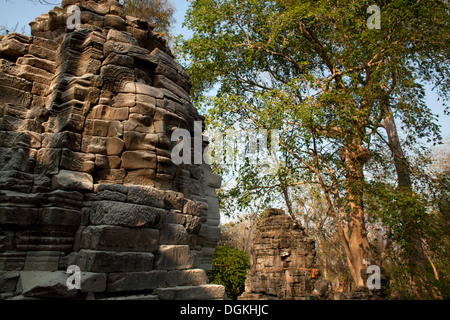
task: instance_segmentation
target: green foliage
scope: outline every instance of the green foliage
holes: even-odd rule
[[[411,217],[423,234],[431,233],[433,223],[428,214],[429,201],[418,192],[420,188],[415,184],[411,194],[399,188],[391,151],[387,146],[388,137],[383,122],[392,114],[404,134],[400,144],[406,155],[411,171],[415,170],[407,151],[420,151],[419,139],[436,142],[441,140],[435,117],[425,102],[425,82],[433,83],[441,98],[448,99],[450,90],[450,44],[448,37],[450,26],[449,10],[444,1],[385,0],[376,2],[381,10],[381,29],[368,30],[366,23],[369,16],[366,11],[373,2],[346,0],[247,0],[192,0],[184,25],[194,31],[194,36],[182,42],[181,47],[193,84],[193,100],[197,105],[209,108],[207,124],[222,131],[239,126],[242,130],[279,129],[280,135],[279,172],[269,176],[261,175],[258,167],[246,161],[241,168],[214,166],[222,173],[231,176],[232,186],[221,190],[221,202],[228,210],[239,209],[284,198],[288,204],[294,188],[302,183],[321,185],[323,194],[328,194],[329,215],[332,209],[340,214],[335,220],[336,227],[340,224],[351,234],[365,233],[348,229],[358,224],[350,220],[363,210],[369,218],[358,217],[362,225],[369,223],[382,223],[397,246],[407,250],[409,244],[404,234],[406,218]],[[214,88],[214,97],[206,96]],[[346,243],[345,236],[340,236],[342,244]],[[443,258],[434,257],[437,263]]]
[[[175,20],[173,16],[175,11],[174,5],[168,0],[122,0],[123,5],[125,13],[128,15],[134,16],[149,21],[155,25],[155,30],[167,38],[171,33],[171,28]]]
[[[224,286],[229,299],[236,300],[238,296],[244,292],[245,288],[246,271],[250,268],[250,261],[243,251],[226,246],[222,246],[217,248],[216,249],[212,261],[213,265],[213,269],[207,272],[210,282],[223,285]]]

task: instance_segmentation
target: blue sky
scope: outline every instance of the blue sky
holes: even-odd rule
[[[5,25],[12,30],[16,25],[18,23],[17,31],[22,33],[23,29],[27,35],[30,33],[30,28],[28,24],[41,14],[46,13],[56,5],[40,5],[27,0],[0,0],[0,25]],[[431,87],[427,87],[427,102],[432,111],[439,116],[439,123],[441,127],[442,134],[444,138],[450,136],[450,116],[446,116],[444,115],[442,103],[437,101],[437,93],[430,91]],[[174,34],[182,34],[187,38],[193,33],[187,29],[180,27],[184,19],[184,15],[188,7],[189,1],[187,0],[172,0],[176,8],[175,16],[176,22],[174,29]],[[58,0],[47,0],[51,1],[59,6],[61,2]]]

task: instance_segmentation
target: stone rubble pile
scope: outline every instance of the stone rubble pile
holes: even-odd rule
[[[210,165],[175,165],[171,159],[171,150],[176,143],[170,140],[173,130],[184,128],[193,133],[195,121],[205,121],[190,102],[191,81],[183,67],[174,60],[164,40],[155,34],[150,23],[124,14],[121,6],[116,0],[64,0],[61,5],[31,22],[31,37],[15,33],[0,37],[0,299],[56,298],[94,299],[221,299],[225,295],[223,286],[209,284],[205,271],[211,269],[212,254],[220,236],[218,203],[215,190],[221,186],[221,177],[212,173]],[[81,290],[68,289],[66,268],[75,264],[81,269]],[[66,23],[71,14],[66,11],[70,5],[77,5],[81,11],[81,29],[69,30]]]

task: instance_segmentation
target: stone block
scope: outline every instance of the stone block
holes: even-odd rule
[[[53,148],[42,148],[37,151],[36,160],[36,166],[34,172],[36,174],[56,175],[58,173],[59,169],[62,150]]]
[[[119,42],[130,43],[134,45],[136,45],[138,44],[136,39],[129,33],[128,32],[120,31],[114,29],[110,29],[107,35],[106,40],[109,41],[115,41]]]
[[[113,273],[109,274],[108,278],[108,282],[106,291],[109,292],[138,291],[147,290],[151,290],[159,287],[163,287],[167,286],[168,276],[167,278],[168,272],[164,270],[155,270],[147,272],[137,272],[117,273]]]
[[[106,289],[107,278],[107,274],[105,273],[80,272],[80,291],[83,292],[104,292]]]
[[[37,223],[38,215],[38,209],[32,208],[10,207],[6,207],[0,206],[0,225],[4,227],[15,228],[15,229],[20,228],[24,228],[29,227]]]
[[[114,156],[98,155],[99,154],[95,155],[95,167],[97,168],[112,169],[116,169],[120,168],[121,160],[118,156]]]
[[[15,238],[15,234],[14,231],[10,231],[6,230],[2,229],[4,230],[0,230],[0,252],[3,252],[8,251],[13,249],[13,239]]]
[[[9,171],[0,171],[0,189],[9,190],[13,190],[15,191],[28,193],[32,191],[31,190],[33,185],[34,175],[14,170]]]
[[[24,266],[23,271],[56,271],[58,268],[60,256],[60,252],[54,251],[28,251],[26,257]]]
[[[158,246],[159,231],[154,229],[140,228],[134,228],[100,225],[102,226],[89,226],[84,229],[81,238],[80,248],[99,250],[116,251],[143,252],[152,252],[157,250]]]
[[[208,226],[207,229],[207,238],[212,241],[218,241],[220,240],[221,230],[220,232],[220,227]]]
[[[202,168],[206,184],[211,187],[217,189],[218,189],[221,187],[222,177],[219,175],[213,173],[210,166],[206,164],[202,164],[201,166]]]
[[[171,80],[162,75],[155,75],[154,79],[154,83],[155,87],[164,88],[177,95],[178,97],[187,101],[191,101],[189,95],[186,91]]]
[[[173,270],[188,269],[192,268],[193,263],[193,259],[188,245],[161,245],[156,253],[155,269],[169,270]]]
[[[77,257],[77,264],[81,270],[85,270],[91,272],[122,272],[145,271],[149,271],[153,269],[154,255],[151,253],[133,252],[100,251],[81,249]]]
[[[81,147],[81,134],[76,133],[68,131],[62,131],[64,132],[52,133],[42,133],[42,148],[65,148],[69,149],[73,151],[80,151]]]
[[[2,85],[0,85],[0,92],[4,93],[0,96],[0,102],[10,103],[16,105],[21,106],[27,108],[30,106],[32,99],[32,94],[28,92],[21,90]]]
[[[157,288],[154,292],[158,297],[159,300],[209,300],[224,299],[225,295],[225,289],[222,285],[212,284],[206,284],[208,285],[190,286],[186,286],[163,288]]]
[[[103,105],[99,105],[94,107],[87,117],[87,119],[101,119],[115,121],[120,121],[127,120],[128,118],[129,112],[129,108],[127,107],[120,107],[114,108],[109,106]]]
[[[168,286],[186,286],[203,285],[208,283],[208,278],[205,270],[201,269],[191,269],[189,270],[173,270],[168,272],[167,281]]]
[[[80,192],[74,191],[54,190],[54,191],[46,193],[42,195],[42,200],[40,204],[43,207],[61,207],[71,209],[75,209],[80,210],[83,204],[83,196]]]
[[[18,57],[25,55],[28,51],[29,47],[29,44],[23,43],[15,39],[3,39],[1,43],[0,49],[0,53],[3,55],[15,58]]]
[[[106,137],[93,136],[83,135],[83,137],[81,147],[81,151],[85,153],[100,154],[106,155],[107,154],[106,147]]]
[[[9,251],[1,253],[0,254],[0,270],[5,271],[18,271],[22,270],[24,265],[25,261],[26,252],[20,251]]]
[[[108,156],[112,156],[119,155],[122,151],[124,147],[124,143],[123,140],[116,137],[107,137],[106,140],[106,153]]]
[[[93,204],[90,220],[93,225],[110,225],[130,227],[150,227],[156,224],[159,220],[161,215],[165,215],[165,210],[148,206],[110,201],[99,201]]]
[[[161,208],[165,208],[165,196],[164,192],[155,188],[147,186],[130,186],[128,192],[128,196],[127,201],[132,203],[141,204]]]
[[[196,234],[199,232],[202,225],[201,222],[201,218],[197,216],[186,215],[185,217],[186,217],[185,227],[189,234]]]
[[[37,133],[31,132],[22,132],[4,131],[0,133],[0,147],[10,148],[15,147],[19,147],[32,148],[36,149],[41,148],[42,144],[41,143],[41,135]]]
[[[110,201],[126,202],[127,196],[124,194],[120,192],[109,190],[103,190],[99,192],[92,194],[86,194],[86,200],[91,201],[112,200]]]
[[[155,130],[153,126],[153,119],[150,115],[146,115],[138,113],[130,113],[128,120],[124,121],[123,122],[123,129],[124,131],[128,131],[146,133],[155,133]]]
[[[91,175],[87,173],[78,172],[65,170],[60,170],[58,174],[52,177],[52,183],[51,185],[53,190],[60,189],[64,190],[85,192],[86,191],[93,191],[93,179]]]
[[[207,210],[208,210],[208,205],[204,203],[200,202],[193,201],[191,200],[187,200],[184,205],[183,208],[183,213],[195,216],[199,216],[203,215],[203,212]]]
[[[71,151],[70,149],[62,149],[61,160],[60,166],[65,169],[75,171],[90,173],[94,171],[94,165],[95,155],[91,154]]]
[[[66,284],[69,275],[64,271],[56,271],[52,272],[48,271],[21,271],[16,291],[27,297],[44,298],[73,298],[78,294],[76,289],[69,290]]]
[[[42,197],[40,194],[35,194],[25,193],[13,191],[4,190],[0,190],[0,202],[2,206],[10,206],[15,207],[13,206],[24,207],[36,207],[40,204]]]
[[[104,18],[104,26],[107,27],[111,27],[117,30],[121,31],[125,31],[126,29],[126,21],[120,17],[115,15],[110,14],[106,14]]]
[[[206,201],[207,199],[208,209],[207,214],[208,220],[211,219],[220,219],[220,208],[218,200],[216,196],[210,197],[212,196],[205,196]]]
[[[124,184],[126,185],[139,186],[153,186],[155,182],[156,177],[156,173],[154,169],[140,169],[142,170],[137,170],[127,171],[127,175],[124,180]]]
[[[158,135],[150,133],[145,133],[130,131],[126,131],[124,134],[124,138],[125,146],[126,150],[148,150],[156,152],[156,145],[158,145],[159,141]]]
[[[166,207],[172,209],[178,210],[182,211],[185,201],[185,199],[183,193],[169,190],[165,190],[164,193],[164,202]]]
[[[0,271],[0,292],[13,292],[16,290],[16,286],[19,278],[19,274],[21,274],[17,271]]]
[[[124,55],[122,54],[110,53],[104,61],[103,60],[102,66],[109,65],[109,64],[114,65],[122,66],[126,67],[131,68],[134,66],[134,58],[130,56]]]
[[[160,232],[159,239],[159,244],[164,245],[188,245],[188,233],[183,225],[177,224],[168,223],[164,224]]]
[[[113,137],[121,137],[123,133],[122,125],[120,121],[105,120],[101,120],[95,119],[97,120],[86,120],[84,134],[92,136]]]
[[[123,181],[126,175],[126,171],[123,169],[102,169],[97,171],[96,172],[95,177],[96,181],[102,181],[106,180],[117,181]]]
[[[46,225],[66,227],[72,230],[78,228],[81,222],[81,212],[78,210],[73,210],[64,208],[50,207],[48,208],[43,208],[39,209],[39,213],[38,224],[42,225]]]

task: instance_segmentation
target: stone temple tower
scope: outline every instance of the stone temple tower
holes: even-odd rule
[[[313,294],[318,276],[318,271],[315,258],[316,253],[314,240],[305,233],[304,228],[279,209],[266,209],[263,214],[264,218],[258,221],[255,226],[250,243],[251,261],[251,268],[247,273],[244,292],[238,299],[257,300],[299,300],[310,299]]]
[[[205,120],[190,103],[191,82],[184,68],[175,61],[164,40],[153,33],[153,26],[147,22],[124,14],[121,6],[116,0],[64,0],[60,6],[38,17],[31,25],[31,37],[15,33],[0,37],[0,299],[68,298],[80,299],[221,299],[224,294],[223,286],[208,284],[205,271],[211,268],[211,260],[215,245],[220,237],[218,204],[215,190],[221,186],[221,177],[213,174],[208,164],[174,164],[170,152],[177,142],[171,141],[172,131],[182,128],[194,133],[194,122]],[[67,10],[74,5],[78,7],[81,25],[68,29],[67,21],[76,11]],[[69,266],[75,267],[73,276],[79,276],[79,288],[70,289],[67,283]]]

